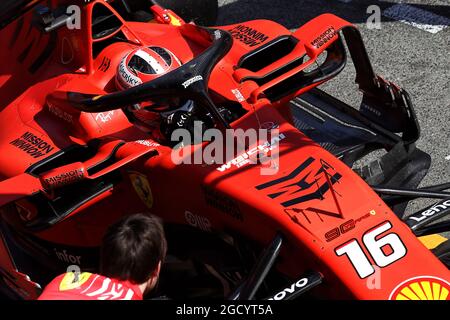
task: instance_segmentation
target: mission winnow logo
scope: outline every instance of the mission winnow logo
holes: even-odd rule
[[[16,147],[25,152],[34,158],[38,158],[51,152],[55,148],[49,144],[49,143],[29,132],[25,132],[21,137],[14,140],[9,143]]]

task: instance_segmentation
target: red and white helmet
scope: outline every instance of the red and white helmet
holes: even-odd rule
[[[161,47],[151,46],[153,47],[143,47],[132,51],[123,58],[118,67],[118,71],[116,77],[116,87],[120,90],[124,90],[155,79],[162,75],[171,71],[181,66],[180,62],[173,53],[166,49]]]

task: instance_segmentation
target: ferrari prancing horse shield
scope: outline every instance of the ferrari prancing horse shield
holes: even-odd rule
[[[151,189],[147,178],[146,175],[136,172],[130,172],[129,175],[130,178],[135,191],[139,197],[143,202],[149,209],[152,208],[153,204],[153,197]]]

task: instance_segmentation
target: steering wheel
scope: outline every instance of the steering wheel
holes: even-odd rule
[[[228,122],[224,119],[208,94],[208,83],[210,75],[213,69],[217,64],[229,51],[232,45],[232,38],[230,34],[223,30],[201,27],[189,24],[179,27],[181,33],[188,37],[194,37],[203,41],[211,42],[211,45],[201,54],[189,62],[174,70],[154,80],[131,88],[123,91],[98,96],[74,92],[67,93],[67,98],[73,107],[84,112],[95,113],[115,110],[145,101],[149,101],[166,103],[179,98],[193,100],[206,109],[213,117],[220,128],[224,129],[229,128]]]

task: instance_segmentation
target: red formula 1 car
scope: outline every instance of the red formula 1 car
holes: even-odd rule
[[[2,13],[0,83],[0,286],[10,297],[34,299],[53,277],[75,266],[88,271],[97,271],[98,246],[106,227],[124,215],[148,210],[164,219],[170,249],[158,293],[172,298],[283,299],[310,297],[337,299],[449,299],[448,241],[431,251],[417,237],[448,231],[448,222],[429,224],[449,213],[449,184],[416,189],[430,166],[430,156],[414,147],[420,131],[408,93],[374,73],[359,32],[351,23],[331,14],[319,16],[292,32],[272,21],[261,20],[210,28],[186,22],[172,11],[153,4],[150,10],[133,9],[126,1],[23,1]],[[173,153],[182,154],[180,160],[195,159],[213,142],[202,135],[190,143],[174,144],[170,138],[179,128],[192,132],[193,122],[202,123],[200,134],[214,128],[219,133],[266,129],[272,137],[246,144],[246,138],[233,136],[234,142],[244,146],[241,153],[230,153],[223,162],[175,163]],[[121,72],[120,65],[131,51],[149,47],[162,58],[153,72],[166,62],[176,60],[180,66],[149,81],[118,90],[115,84],[119,73],[129,82],[139,71]],[[352,107],[317,88],[340,73],[351,56],[362,97],[361,106]],[[407,201],[421,197],[444,199],[436,205],[404,218]],[[385,153],[367,165],[360,165],[360,159],[378,149]],[[268,167],[268,155],[277,154],[277,163]],[[140,111],[158,117],[142,119]],[[264,168],[270,169],[272,174],[262,174]]]

